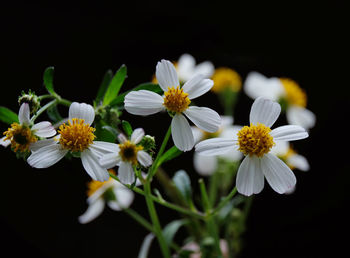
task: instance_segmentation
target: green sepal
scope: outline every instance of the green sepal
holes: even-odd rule
[[[53,83],[54,67],[50,66],[52,67],[48,67],[45,69],[43,77],[44,85],[48,92],[53,95],[55,94]]]
[[[0,120],[5,123],[10,124],[15,123],[13,122],[19,123],[18,116],[18,115],[9,109],[5,107],[1,106],[0,107]]]
[[[103,105],[108,105],[117,97],[121,87],[126,77],[127,71],[127,69],[125,65],[122,65],[118,70],[110,82],[108,86],[104,95],[103,101]]]

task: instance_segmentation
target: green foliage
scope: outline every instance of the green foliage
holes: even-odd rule
[[[173,178],[173,181],[176,186],[185,200],[190,201],[192,197],[192,193],[191,182],[189,177],[187,173],[183,170],[180,170],[176,172]]]
[[[5,123],[10,124],[12,124],[14,122],[19,122],[17,114],[12,111],[9,109],[5,107],[0,106],[0,120]]]
[[[54,67],[47,67],[44,73],[43,77],[44,85],[48,92],[53,95],[55,94],[53,83]]]
[[[63,119],[58,110],[57,105],[54,105],[52,106],[47,109],[47,113],[48,117],[52,120],[53,123],[56,123],[63,120]]]
[[[163,230],[163,234],[166,241],[169,246],[172,242],[175,235],[180,228],[180,227],[184,225],[188,222],[186,219],[182,219],[180,220],[175,220],[166,225]]]
[[[128,121],[124,120],[122,120],[122,126],[123,130],[129,139],[131,135],[133,131],[133,130],[130,123]]]
[[[171,160],[175,158],[181,154],[183,152],[181,151],[175,146],[173,146],[162,155],[159,161],[160,164],[164,164],[163,163]]]
[[[94,102],[95,106],[100,104],[102,102],[108,87],[110,84],[113,78],[113,72],[110,70],[108,70],[105,74],[101,83],[98,91],[97,94],[96,98]]]
[[[122,65],[118,70],[110,82],[105,92],[103,100],[103,105],[108,105],[117,97],[121,87],[126,77],[127,71],[127,69],[125,65]]]

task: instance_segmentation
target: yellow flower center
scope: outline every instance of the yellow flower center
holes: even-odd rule
[[[245,155],[255,155],[261,158],[265,154],[269,152],[271,148],[275,145],[273,138],[269,133],[271,129],[263,124],[258,123],[257,125],[244,126],[238,133],[238,140],[239,150]]]
[[[133,143],[128,140],[128,141],[125,142],[119,145],[120,150],[119,153],[120,156],[123,161],[132,163],[133,165],[137,165],[138,161],[137,160],[137,152],[143,149],[143,147],[141,146],[137,146]]]
[[[165,95],[163,104],[167,109],[167,110],[171,112],[180,113],[186,110],[191,102],[188,97],[188,93],[183,92],[183,88],[182,90],[178,85],[175,89],[175,87],[168,87],[168,91],[164,93]]]
[[[235,71],[232,69],[223,67],[215,70],[215,72],[212,78],[214,82],[214,84],[211,90],[216,93],[221,92],[227,88],[235,92],[237,92],[241,89],[242,85],[242,81],[240,75]]]
[[[59,141],[63,148],[67,149],[73,152],[81,152],[88,148],[93,141],[96,136],[94,134],[95,128],[91,127],[90,125],[85,123],[84,119],[73,118],[71,123],[69,119],[68,124],[64,124],[59,127],[58,133],[61,135]]]
[[[307,96],[304,90],[293,80],[286,78],[280,78],[280,80],[286,92],[286,100],[291,104],[303,107],[306,107],[307,101]]]
[[[35,142],[38,140],[29,127],[24,125],[21,125],[15,122],[11,124],[11,128],[7,128],[9,129],[3,133],[6,136],[4,140],[10,140],[11,142],[11,148],[12,148],[14,152],[21,151],[19,152],[24,152],[28,151],[29,147],[30,144]]]
[[[110,176],[109,180],[102,182],[94,180],[91,180],[91,181],[87,183],[88,190],[87,191],[87,195],[88,197],[92,195],[94,193],[100,188],[104,185],[111,182],[112,180],[116,180],[111,177]],[[114,170],[112,169],[107,170],[114,175],[116,174]]]

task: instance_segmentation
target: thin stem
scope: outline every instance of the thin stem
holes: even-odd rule
[[[151,197],[151,191],[150,182],[146,181],[145,185],[144,183],[145,195],[146,203],[148,208],[149,214],[151,218],[154,230],[154,233],[156,234],[163,256],[163,257],[170,258],[170,253],[168,245],[164,237],[160,223],[158,217],[153,201]]]
[[[57,104],[58,100],[56,99],[55,99],[51,101],[39,109],[35,115],[31,118],[31,123],[35,123],[33,122],[46,110],[50,107],[56,104]]]
[[[213,209],[209,215],[212,216],[214,215],[219,211],[233,198],[237,191],[237,189],[235,186],[230,193],[223,199],[221,201],[215,209]]]
[[[130,208],[129,208],[122,210],[125,212],[131,217],[134,219],[140,224],[148,230],[148,231],[153,232],[154,232],[152,225],[144,218],[134,210]]]
[[[214,257],[222,257],[222,255],[220,247],[220,241],[215,221],[213,216],[208,216],[206,222],[208,230],[213,238],[214,238],[216,252],[217,256]],[[205,210],[207,215],[211,214],[209,213],[211,208],[206,188],[204,181],[202,178],[199,181],[200,190],[202,199],[203,207]]]

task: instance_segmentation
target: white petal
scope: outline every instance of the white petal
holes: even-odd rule
[[[287,158],[287,163],[292,166],[302,171],[308,171],[310,168],[310,166],[307,160],[304,156],[297,154],[293,155],[291,155],[291,156]]]
[[[29,147],[32,152],[34,152],[38,150],[43,147],[51,145],[56,145],[57,143],[57,141],[53,138],[49,138],[51,139],[45,139],[37,141],[31,144],[30,145]]]
[[[195,126],[191,126],[192,133],[194,138],[194,142],[197,143],[202,140],[203,136],[204,138],[203,130],[201,130],[197,127]]]
[[[244,195],[249,196],[253,194],[259,194],[264,187],[264,176],[261,169],[260,158],[253,156],[246,156],[242,162],[238,170],[236,180],[236,184],[238,192]]]
[[[235,148],[233,148],[227,152],[220,155],[219,155],[220,157],[225,159],[228,160],[235,162],[241,160],[243,156],[243,154]]]
[[[61,148],[62,147],[58,144],[51,144],[36,150],[36,151],[31,152],[33,153],[28,157],[27,161],[30,166],[37,168],[46,168],[52,166],[64,157],[68,151]]]
[[[90,149],[87,149],[81,153],[81,158],[83,166],[86,171],[92,179],[103,182],[103,181],[107,181],[109,178],[109,174],[106,168],[101,167],[98,161],[98,157],[96,157]]]
[[[276,141],[274,146],[271,149],[271,153],[274,154],[278,156],[282,156],[286,155],[290,147],[290,145],[288,141]]]
[[[127,162],[124,162],[122,161],[119,166],[118,173],[118,177],[121,182],[125,184],[130,184],[134,183],[135,179],[135,174],[133,168],[131,164]]]
[[[117,181],[113,179],[114,180],[110,180],[101,186],[95,191],[87,198],[87,203],[89,204],[94,203],[97,199],[101,198],[106,191],[114,186],[117,182]]]
[[[80,119],[84,119],[85,123],[91,125],[94,120],[95,114],[94,109],[91,105],[84,103],[80,103],[74,102],[70,105],[69,112],[69,119],[77,118]]]
[[[174,66],[170,61],[164,59],[157,63],[156,70],[156,77],[158,81],[160,86],[163,90],[163,91],[167,91],[169,86],[170,87],[174,87],[179,86],[179,82],[176,70]]]
[[[80,215],[78,219],[81,224],[85,224],[90,222],[99,216],[102,212],[104,208],[105,204],[104,200],[101,198],[99,199],[98,199],[94,202],[90,204],[84,214]]]
[[[244,90],[247,95],[252,98],[255,99],[259,97],[265,97],[272,100],[277,101],[284,93],[284,88],[282,84],[278,78],[273,78],[269,79],[263,75],[257,72],[250,72],[247,77],[244,83]]]
[[[125,96],[124,105],[125,103],[125,109],[130,113],[136,115],[140,115],[144,116],[157,113],[163,110],[164,108],[163,104],[164,100],[160,95],[150,91],[146,90],[140,90],[138,91],[133,91],[129,93]]]
[[[114,201],[110,201],[107,203],[110,208],[114,210],[119,211],[126,208],[130,207],[134,199],[134,193],[126,187],[122,186],[123,187],[115,187],[113,190],[116,200]]]
[[[9,140],[5,140],[6,136],[5,136],[1,138],[0,141],[0,145],[4,147],[6,147],[10,145],[11,143],[11,141]]]
[[[190,106],[190,107],[185,110],[184,113],[196,126],[203,130],[209,132],[213,132],[211,133],[218,131],[221,123],[221,119],[217,112],[209,108],[205,107]]]
[[[233,149],[237,149],[237,145],[236,142],[231,139],[219,138],[214,138],[206,140],[205,140],[199,143],[195,146],[195,151],[201,153],[199,154],[210,156],[217,155],[221,155],[226,153],[232,150]]]
[[[220,138],[226,138],[236,140],[238,140],[238,136],[237,134],[242,128],[242,126],[225,126],[222,131],[219,135]]]
[[[213,174],[216,171],[218,163],[217,161],[217,157],[213,156],[209,156],[203,155],[197,152],[195,152],[193,158],[193,164],[195,169],[198,173],[199,174],[203,176],[209,176]]]
[[[141,165],[145,167],[150,167],[148,166],[152,165],[152,158],[147,152],[140,150],[142,151],[138,151],[137,155],[137,159]]]
[[[192,149],[194,145],[194,138],[192,132],[192,131],[188,122],[184,116],[180,114],[176,114],[173,118],[171,123],[172,137],[174,143],[177,148],[182,151],[188,151]]]
[[[122,133],[121,132],[118,136],[118,140],[120,143],[124,143],[129,140],[128,139],[123,133]]]
[[[188,97],[189,99],[193,99],[202,95],[209,91],[212,87],[213,85],[213,81],[209,79],[205,79],[204,76],[205,75],[199,74],[193,77],[188,81],[184,84],[182,88],[185,93],[188,93]]]
[[[51,137],[57,134],[55,129],[50,122],[46,121],[44,121],[33,125],[31,129],[32,131],[36,131],[33,133],[37,136],[46,138],[47,137]]]
[[[309,110],[302,107],[294,106],[292,106],[287,109],[286,116],[289,124],[293,124],[302,126],[303,127],[307,130],[315,126],[316,121],[316,117],[314,113]]]
[[[250,123],[257,125],[257,123],[261,123],[267,126],[267,127],[271,127],[277,119],[281,111],[281,107],[278,103],[271,100],[263,97],[258,97],[254,102],[251,108],[250,115]]]
[[[181,82],[182,81],[186,81],[190,79],[194,74],[195,63],[196,63],[195,59],[191,55],[187,54],[182,54],[184,55],[181,55],[178,61],[177,68],[178,76]]]
[[[296,125],[284,125],[286,126],[281,126],[274,129],[270,132],[270,135],[273,137],[274,141],[290,141],[303,139],[308,137],[308,134],[305,129],[300,126]]]
[[[194,71],[194,75],[200,74],[204,75],[205,78],[210,78],[213,74],[215,70],[214,64],[209,61],[205,61],[201,63],[200,63],[195,67]]]
[[[20,125],[21,124],[29,125],[30,123],[30,108],[28,103],[23,103],[20,107],[18,117]]]
[[[118,144],[108,142],[100,141],[93,141],[93,142],[89,147],[89,148],[97,158],[100,158],[105,155],[111,153],[119,153],[119,149],[120,151]]]
[[[221,118],[221,126],[224,127],[233,125],[234,121],[234,118],[231,116],[220,116]]]
[[[99,160],[99,162],[100,166],[101,166],[108,169],[117,166],[117,165],[121,160],[121,158],[117,152],[115,153],[111,153],[103,155]]]
[[[268,153],[261,158],[261,168],[268,182],[275,192],[282,194],[294,187],[296,183],[296,178],[294,174],[288,166],[281,160],[272,154]]]
[[[145,134],[143,129],[142,128],[138,128],[134,130],[131,136],[131,141],[136,144],[137,144],[141,141]]]

